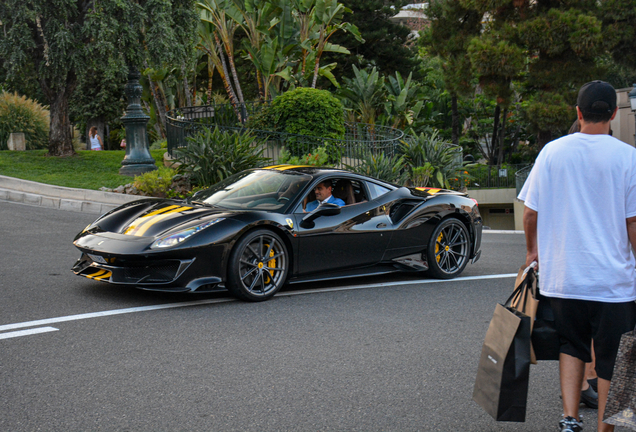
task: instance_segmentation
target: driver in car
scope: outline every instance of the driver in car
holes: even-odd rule
[[[316,200],[309,202],[306,206],[305,211],[310,212],[316,209],[320,204],[327,203],[335,204],[341,207],[345,205],[345,202],[341,199],[332,196],[332,184],[330,180],[326,180],[318,184],[317,184],[314,190],[316,196]]]

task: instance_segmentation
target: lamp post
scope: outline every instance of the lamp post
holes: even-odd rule
[[[630,101],[631,109],[634,114],[635,118],[635,127],[636,125],[636,84],[633,84],[633,88],[631,92],[628,94]],[[634,144],[636,147],[636,134],[634,138],[635,140]]]
[[[141,74],[135,67],[129,66],[128,82],[125,88],[125,92],[129,103],[126,110],[126,113],[121,119],[124,124],[126,133],[126,154],[118,174],[132,176],[138,175],[157,169],[155,162],[149,151],[146,125],[149,119],[149,117],[143,113],[141,106],[142,87],[139,83]]]

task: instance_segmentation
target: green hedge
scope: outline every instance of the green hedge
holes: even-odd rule
[[[251,118],[248,126],[255,129],[268,130],[315,137],[337,139],[343,139],[345,135],[345,124],[343,107],[340,101],[327,91],[310,88],[297,88],[279,96],[259,114]],[[286,146],[291,155],[300,157],[309,150],[302,142],[296,140],[292,137],[287,141]]]

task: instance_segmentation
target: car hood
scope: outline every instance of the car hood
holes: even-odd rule
[[[158,201],[141,201],[129,206],[122,206],[96,222],[94,229],[90,229],[95,233],[107,232],[134,237],[156,237],[166,235],[173,231],[177,231],[201,224],[217,218],[228,218],[236,214],[226,210],[179,201],[166,200]]]

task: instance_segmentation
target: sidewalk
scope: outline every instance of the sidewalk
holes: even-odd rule
[[[0,175],[0,201],[8,201],[63,210],[96,214],[102,214],[128,202],[144,198],[136,195],[129,195],[107,192],[49,185]]]

